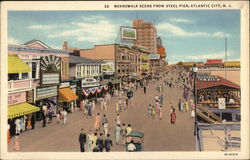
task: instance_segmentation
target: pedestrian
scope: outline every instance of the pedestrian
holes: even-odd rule
[[[122,136],[123,144],[125,144],[126,130],[125,122],[124,124],[123,122],[121,129]]]
[[[48,111],[49,122],[47,123],[52,123],[52,116],[53,112],[51,108],[49,108]]]
[[[127,147],[128,152],[132,152],[136,151],[136,148],[133,142],[133,140],[131,140]]]
[[[102,135],[103,137],[103,133],[100,133],[100,137],[97,138],[97,141],[98,147],[101,153],[102,152],[103,152],[104,145],[104,141]]]
[[[83,127],[81,130],[81,132],[79,136],[80,150],[81,152],[85,152],[85,150],[84,146],[86,142],[86,135],[83,131]]]
[[[7,143],[9,146],[10,142],[10,137],[11,139],[10,134],[10,125],[8,123],[7,134]]]
[[[132,131],[132,129],[131,124],[128,124],[128,127],[126,129],[126,136],[129,135]],[[129,142],[130,141],[132,137],[127,137],[127,141]]]
[[[131,124],[128,124],[128,127],[126,129],[126,135],[130,134],[132,131],[132,129]]]
[[[181,110],[181,99],[179,99],[178,106],[180,112]]]
[[[93,144],[92,143],[94,134],[93,136],[92,131],[93,130],[89,130],[89,134],[87,136],[87,142],[88,148],[88,152],[92,152],[93,150],[92,151],[92,146]]]
[[[119,108],[119,112],[122,112],[122,101],[120,99],[118,103]]]
[[[31,119],[31,124],[33,130],[35,127],[35,118],[34,114],[32,114]]]
[[[92,150],[94,151],[95,146],[96,148],[97,142],[97,133],[95,132],[93,137],[92,140]]]
[[[106,139],[105,140],[104,144],[106,152],[110,152],[110,149],[112,145],[113,147],[112,140],[110,139],[110,135],[108,134]]]
[[[95,119],[95,126],[94,127],[96,131],[99,130],[100,130],[100,125],[101,121],[100,123],[100,117],[98,112],[97,115]]]
[[[92,110],[95,111],[96,105],[95,106],[95,101],[93,99],[92,104]]]
[[[67,112],[64,108],[63,115],[64,124],[67,124]]]
[[[156,114],[156,110],[154,106],[152,106],[152,114],[153,120],[155,115]]]
[[[104,132],[106,138],[107,136],[109,128],[108,123],[109,122],[105,122],[104,125]]]
[[[150,118],[152,114],[152,108],[151,104],[149,104],[148,109],[148,117]]]
[[[155,105],[156,107],[156,113],[159,114],[159,110],[160,104],[158,100]]]
[[[184,107],[185,109],[184,104],[184,102],[182,100],[180,105],[181,107],[181,111],[184,112]]]
[[[90,116],[92,116],[92,109],[91,102],[88,102],[87,107],[88,116],[92,117]]]
[[[193,108],[191,111],[191,117],[194,118],[195,116],[195,112]]]
[[[159,98],[161,106],[162,104],[163,106],[163,96],[162,94]]]
[[[107,101],[105,99],[103,103],[105,110],[107,110]]]
[[[143,90],[144,88],[144,94],[146,94],[146,86],[144,86]]]
[[[59,124],[60,118],[60,114],[58,113],[56,117],[57,124]]]
[[[173,112],[171,114],[171,124],[175,124],[176,118],[175,109],[173,109]]]
[[[134,100],[133,96],[130,100],[131,109],[132,108],[134,108]]]
[[[100,150],[97,143],[95,143],[93,150],[93,152],[100,152]]]
[[[102,96],[100,101],[101,103],[101,110],[105,109],[104,108],[104,98]]]
[[[43,124],[42,126],[43,128],[46,127],[46,118],[45,111],[44,110],[42,114]]]
[[[160,106],[159,111],[159,118],[161,121],[162,117],[162,106]]]
[[[20,149],[19,138],[19,134],[18,132],[15,136],[14,141],[14,149],[15,151],[19,151]]]
[[[120,116],[121,115],[117,114],[116,121],[116,125],[120,125],[121,121],[120,120]]]
[[[117,124],[116,128],[115,129],[115,136],[116,144],[117,146],[120,138],[121,132],[122,128],[121,130],[120,124]]]
[[[72,100],[71,105],[71,113],[75,112],[74,111],[74,102]]]
[[[187,112],[189,108],[188,103],[188,101],[186,99],[185,106],[186,112]]]
[[[102,118],[101,119],[102,127],[104,127],[104,125],[107,121],[108,123],[108,121],[105,114],[104,114]]]

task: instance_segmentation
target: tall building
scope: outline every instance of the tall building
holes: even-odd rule
[[[151,53],[157,53],[157,30],[154,26],[152,22],[144,22],[144,21],[139,19],[135,19],[134,21],[133,19],[133,28],[135,28],[137,33],[137,39],[134,43],[134,45],[139,46],[145,47],[149,49]]]

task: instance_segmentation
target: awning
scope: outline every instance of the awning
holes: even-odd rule
[[[59,89],[59,93],[58,102],[67,102],[72,101],[77,99],[79,97],[69,88],[61,88],[63,89]]]
[[[31,68],[25,63],[16,55],[8,55],[8,73],[24,73],[31,72]]]
[[[25,115],[38,111],[40,111],[40,108],[32,105],[28,103],[24,102],[26,103],[16,104],[18,105],[13,105],[8,107],[8,119],[9,119]]]

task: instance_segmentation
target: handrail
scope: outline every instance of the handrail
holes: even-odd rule
[[[214,118],[214,119],[220,122],[222,121],[220,117],[219,117],[209,110],[203,107],[204,106],[199,106],[198,104],[198,109],[199,109],[207,113],[209,117],[210,116]]]

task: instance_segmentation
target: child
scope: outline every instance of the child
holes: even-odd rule
[[[59,124],[60,118],[60,113],[58,113],[56,117],[57,124]]]

